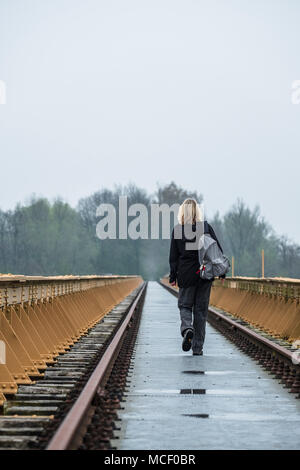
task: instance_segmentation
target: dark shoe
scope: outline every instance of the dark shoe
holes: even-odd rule
[[[182,348],[185,352],[190,350],[192,345],[192,341],[194,334],[193,330],[191,329],[187,329],[184,333],[183,341],[182,344]]]
[[[203,354],[203,350],[199,351],[201,352],[193,352],[193,356],[202,356]]]

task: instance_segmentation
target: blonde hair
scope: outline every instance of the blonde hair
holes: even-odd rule
[[[183,225],[186,224],[196,224],[196,222],[198,222],[202,221],[202,212],[199,206],[196,201],[197,200],[191,199],[186,199],[181,205],[179,209],[178,216],[178,220],[179,224]]]

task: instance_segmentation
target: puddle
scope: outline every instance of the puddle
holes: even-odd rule
[[[233,389],[175,389],[140,389],[134,391],[133,394],[157,395],[166,394],[194,395],[199,394],[227,396],[243,396],[252,395],[256,392],[251,390]]]
[[[195,370],[189,370],[185,371],[182,371],[182,373],[187,374],[203,374],[207,373],[205,371]]]
[[[209,414],[206,414],[201,413],[197,414],[182,414],[182,416],[190,417],[199,418],[209,418]]]

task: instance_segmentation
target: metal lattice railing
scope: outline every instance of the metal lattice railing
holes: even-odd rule
[[[258,294],[263,294],[272,297],[276,297],[295,300],[298,302],[300,301],[300,280],[296,279],[276,278],[249,278],[235,277],[233,278],[226,278],[226,281],[215,280],[215,286],[222,286],[228,288],[232,288]]]

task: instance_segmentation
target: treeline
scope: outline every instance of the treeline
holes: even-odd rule
[[[274,277],[274,276],[300,278],[300,246],[291,242],[284,236],[278,236],[271,227],[260,214],[260,211],[258,206],[251,211],[242,200],[238,200],[222,219],[217,213],[211,222],[219,238],[225,253],[235,257],[235,275],[261,277],[261,250],[264,249],[265,255],[265,277]]]
[[[12,211],[0,211],[0,273],[18,273],[30,275],[91,274],[117,273],[122,274],[140,274],[146,279],[156,279],[168,272],[168,262],[169,240],[130,240],[99,240],[96,235],[96,227],[100,217],[95,216],[98,206],[103,203],[112,204],[118,212],[119,196],[128,196],[128,206],[136,203],[143,204],[149,207],[151,203],[168,204],[180,203],[187,197],[195,197],[199,203],[204,200],[201,194],[185,191],[174,183],[161,187],[152,195],[134,185],[123,187],[117,187],[113,190],[103,189],[80,201],[76,209],[59,199],[51,203],[45,198],[33,198],[28,205],[19,205]],[[290,242],[284,237],[278,237],[260,214],[258,207],[251,211],[243,201],[239,200],[222,218],[218,213],[209,221],[213,226],[227,255],[235,257],[235,275],[261,276],[261,249],[265,249],[265,276],[275,276],[300,277],[300,246]]]

